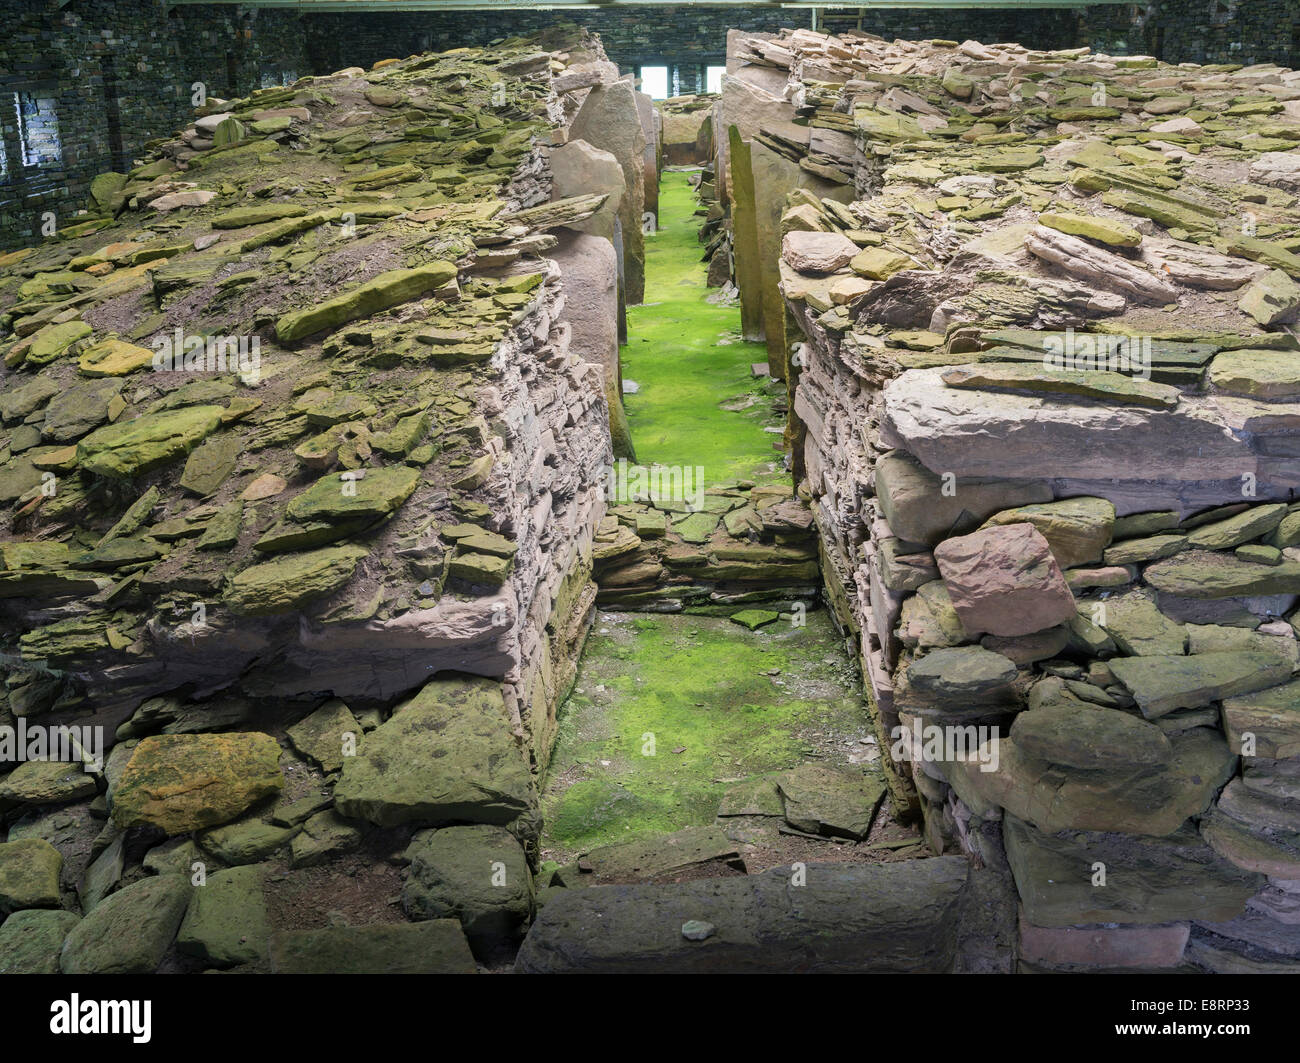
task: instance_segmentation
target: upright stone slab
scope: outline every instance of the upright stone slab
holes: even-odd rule
[[[735,280],[740,293],[742,334],[745,341],[758,342],[764,339],[761,287],[754,184],[749,143],[742,138],[737,126],[730,126],[727,139],[730,145],[730,159],[729,174],[731,186],[732,220]]]
[[[644,180],[644,211],[654,216],[657,225],[659,210],[659,158],[660,120],[652,98],[648,95],[639,91],[635,93],[638,116],[646,142],[643,150]]]
[[[622,397],[621,372],[617,327],[617,262],[613,245],[602,236],[561,231],[559,245],[549,253],[560,268],[566,299],[566,317],[571,326],[570,349],[582,359],[602,365],[614,457],[636,460]]]
[[[750,147],[752,177],[755,194],[755,221],[759,266],[759,286],[764,336],[767,347],[769,373],[773,379],[784,380],[787,374],[788,346],[786,327],[787,310],[779,286],[782,236],[781,223],[788,192],[798,187],[802,172],[796,163],[775,152],[760,142],[753,142]]]
[[[582,139],[614,155],[622,167],[626,183],[626,193],[619,210],[622,232],[625,289],[628,305],[644,302],[644,241],[642,227],[645,198],[645,140],[638,111],[635,90],[627,81],[593,86],[569,129],[570,138]]]

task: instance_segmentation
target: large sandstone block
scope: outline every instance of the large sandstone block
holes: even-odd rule
[[[782,257],[792,268],[802,273],[831,273],[848,264],[858,252],[858,246],[839,233],[825,232],[795,231],[786,233],[782,242]]]
[[[389,720],[364,738],[355,757],[347,759],[335,791],[336,808],[341,815],[389,827],[406,823],[437,825],[460,822],[506,825],[529,812],[536,802],[527,762],[513,734],[499,681],[467,677],[433,680],[395,711]]]
[[[1151,968],[1172,967],[1181,962],[1190,932],[1189,923],[1150,926],[1082,927],[1045,928],[1030,924],[1022,909],[1019,922],[1021,960],[1028,963],[1055,966],[1078,966],[1112,968]]]
[[[1158,727],[1126,712],[1097,706],[1054,704],[1019,713],[1012,724],[1010,736],[1025,753],[1037,759],[1082,770],[1131,770],[1167,764],[1174,754],[1170,741]]]
[[[1237,762],[1217,729],[1198,727],[1171,737],[1172,754],[1166,763],[1104,770],[1075,768],[1043,760],[1024,751],[1013,737],[992,737],[997,749],[982,746],[975,755],[943,763],[943,773],[964,803],[981,813],[1001,808],[1047,832],[1064,830],[1119,831],[1160,837],[1176,830],[1190,817],[1206,812],[1219,788],[1232,776]],[[981,770],[981,764],[996,764],[995,771]]]
[[[955,609],[968,634],[975,636],[986,633],[1001,636],[1027,635],[1063,623],[1076,615],[1075,600],[1045,538],[1031,523],[997,526],[944,541],[936,547],[934,555]]]
[[[58,907],[60,899],[59,879],[63,864],[63,858],[58,849],[43,838],[27,837],[0,844],[0,916],[26,909]]]
[[[54,909],[30,909],[11,914],[0,927],[0,974],[59,974],[59,953],[69,932],[80,920],[75,913]]]
[[[1239,500],[1241,475],[1256,472],[1257,460],[1247,436],[1230,432],[1227,416],[1216,403],[1182,400],[1173,411],[946,387],[941,380],[945,369],[908,369],[884,387],[883,443],[909,451],[927,467],[963,477],[1015,478],[1031,469],[1044,478],[1067,477],[1074,481],[1100,481],[1096,493],[1114,499],[1112,482],[1172,481],[1175,486],[1202,480],[1232,480]]]
[[[1111,540],[1115,514],[1114,504],[1101,498],[1079,497],[1038,504],[1025,505],[993,514],[987,522],[992,525],[1030,523],[1041,532],[1061,568],[1065,569],[1100,561]]]
[[[875,489],[882,512],[895,536],[908,542],[932,545],[947,537],[976,530],[980,523],[1001,511],[1036,503],[1046,503],[1052,500],[1052,487],[1042,481],[1020,479],[993,481],[970,478],[945,480],[905,452],[897,451],[880,458],[875,467]]]
[[[907,668],[905,685],[899,689],[899,707],[919,715],[978,716],[1012,709],[1019,704],[1013,684],[1019,671],[1009,658],[979,646],[961,646],[935,649],[914,661]]]
[[[1114,658],[1109,663],[1112,672],[1134,697],[1144,716],[1152,720],[1181,708],[1197,708],[1228,697],[1256,692],[1280,684],[1290,677],[1292,669],[1289,659],[1267,652],[1212,652],[1187,655]]]
[[[462,930],[455,919],[438,919],[420,923],[330,927],[316,930],[283,931],[272,935],[270,942],[270,959],[272,972],[285,974],[473,974],[477,969]]]
[[[291,344],[315,333],[334,329],[345,323],[369,316],[437,289],[456,279],[457,269],[453,262],[436,261],[415,268],[388,271],[348,291],[303,309],[286,314],[276,323],[276,333],[280,343]]]
[[[203,885],[195,888],[189,908],[177,934],[177,943],[180,951],[200,958],[217,968],[264,961],[270,933],[267,908],[263,892],[265,868],[256,864],[215,871],[210,874]]]
[[[191,899],[192,887],[184,874],[167,874],[140,880],[125,887],[104,900],[68,934],[62,948],[60,966],[64,974],[148,974],[156,970],[176,935]]]
[[[1222,708],[1224,726],[1234,751],[1242,752],[1245,736],[1252,736],[1251,746],[1256,756],[1280,759],[1300,757],[1300,679],[1259,692],[1227,698],[1223,701]]]
[[[504,828],[482,824],[457,826],[417,833],[406,853],[410,861],[409,878],[402,892],[402,908],[412,919],[421,920],[449,917],[458,919],[476,955],[487,960],[518,939],[533,910],[532,876],[521,844]]]

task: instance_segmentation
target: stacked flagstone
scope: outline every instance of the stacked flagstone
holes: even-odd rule
[[[612,505],[597,529],[593,549],[594,576],[600,587],[596,602],[603,608],[655,612],[686,612],[729,616],[753,613],[755,622],[768,622],[800,605],[814,604],[819,596],[819,573],[816,529],[805,500],[795,497],[788,485],[741,482],[715,484],[701,491],[701,498],[667,500],[648,495]]]
[[[1293,970],[1300,959],[1296,896],[1300,888],[1300,612],[1300,435],[1300,347],[1291,331],[1300,303],[1296,192],[1300,153],[1300,74],[1273,67],[1169,67],[1153,59],[965,44],[797,34],[731,42],[740,65],[723,93],[769,94],[756,132],[732,121],[730,189],[745,185],[738,134],[754,159],[801,118],[813,136],[828,112],[854,133],[853,202],[796,178],[781,187],[779,288],[798,328],[779,342],[793,348],[795,456],[822,536],[828,591],[840,620],[856,634],[898,810],[920,809],[934,848],[961,847],[992,866],[1008,862],[1020,896],[1022,964],[1162,968],[1189,963],[1211,970]],[[933,726],[972,729],[970,751],[887,742],[889,734]],[[745,202],[733,195],[731,213],[739,249]]]
[[[519,937],[530,916],[532,855],[539,825],[534,775],[550,753],[556,706],[569,686],[593,609],[592,540],[603,519],[610,434],[607,376],[617,377],[618,262],[613,214],[640,197],[626,193],[646,160],[635,95],[592,38],[573,32],[350,69],[204,107],[181,137],[158,142],[133,170],[96,180],[91,214],[44,244],[0,259],[1,491],[10,513],[0,540],[0,612],[7,676],[0,723],[92,725],[106,730],[105,763],[32,762],[7,747],[0,771],[0,919],[12,969],[155,970],[173,945],[202,966],[364,969],[473,969],[463,930],[480,961]],[[265,880],[345,859],[377,830],[411,865],[402,908],[431,928],[329,928],[302,942],[278,928],[262,894]],[[448,872],[502,863],[512,888],[493,893],[487,877]],[[194,862],[206,866],[209,885],[190,891]]]

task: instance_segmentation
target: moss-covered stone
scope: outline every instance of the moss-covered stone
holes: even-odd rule
[[[502,827],[489,825],[468,825],[418,832],[405,853],[410,862],[410,873],[402,894],[402,908],[410,917],[419,920],[451,918],[458,919],[475,954],[485,961],[511,949],[521,936],[533,907],[532,878],[523,849],[516,838]]]
[[[332,699],[287,730],[287,734],[295,749],[328,773],[341,771],[344,761],[344,752],[350,743],[355,744],[362,734],[362,728],[345,703],[338,699]]]
[[[872,280],[884,280],[895,273],[916,266],[909,256],[883,248],[866,248],[853,258],[849,264],[854,273]]]
[[[172,874],[143,879],[126,886],[103,901],[68,934],[62,949],[60,967],[64,974],[147,974],[156,971],[178,930],[190,902],[191,887],[186,875]]]
[[[154,351],[114,338],[110,338],[84,350],[78,362],[79,371],[87,376],[94,377],[122,376],[151,366],[154,359]]]
[[[64,942],[72,928],[79,922],[79,917],[71,911],[30,909],[13,913],[0,926],[0,974],[31,974],[50,975],[59,973],[59,958]]]
[[[1138,838],[1114,833],[1070,832],[1053,836],[1011,816],[1006,822],[1007,856],[1029,921],[1035,926],[1056,927],[1086,923],[1157,924],[1186,919],[1228,920],[1244,911],[1245,903],[1263,880],[1234,867],[1208,848],[1189,825],[1164,838]],[[1093,870],[1098,862],[1106,866],[1107,888],[1096,888]]]
[[[365,526],[396,511],[414,491],[420,480],[420,471],[404,466],[365,469],[364,474],[354,473],[330,474],[318,480],[289,503],[285,513],[289,519],[301,523],[341,521]]]
[[[1052,212],[1044,212],[1037,217],[1040,224],[1059,231],[1093,240],[1110,246],[1125,247],[1138,247],[1142,241],[1142,234],[1132,227],[1106,217],[1077,215]]]
[[[459,923],[453,919],[441,919],[413,924],[384,924],[356,927],[333,927],[317,930],[283,931],[273,934],[270,946],[272,971],[283,974],[473,974],[477,968]]]
[[[1204,551],[1191,551],[1153,564],[1144,573],[1146,581],[1163,593],[1194,599],[1211,599],[1281,594],[1300,594],[1300,561],[1289,560],[1277,565],[1266,565],[1244,561],[1229,555]]]
[[[1273,401],[1290,401],[1300,398],[1300,359],[1292,352],[1244,349],[1224,352],[1216,356],[1209,369],[1209,381],[1217,390],[1234,395],[1243,395]]]
[[[42,761],[23,761],[0,782],[0,803],[45,804],[59,804],[94,795],[97,790],[94,776],[86,771],[81,763]]]
[[[0,845],[0,917],[24,909],[58,907],[60,900],[59,876],[63,865],[63,858],[59,851],[46,840],[32,837],[9,841]]]
[[[48,325],[31,337],[25,360],[28,365],[41,366],[47,365],[60,357],[76,343],[92,335],[93,331],[90,325],[78,320],[59,324]]]
[[[249,207],[240,207],[217,215],[212,221],[212,229],[241,229],[248,225],[261,225],[265,222],[297,217],[308,212],[306,207],[295,203],[260,203]]]
[[[194,890],[190,904],[176,938],[178,950],[219,968],[265,961],[271,929],[263,891],[265,868],[253,865],[215,871],[208,875],[204,884]]]
[[[396,710],[388,721],[364,737],[357,756],[345,759],[342,776],[335,788],[336,806],[342,815],[386,826],[410,823],[429,825],[464,822],[504,825],[527,813],[535,799],[527,763],[513,736],[499,681],[467,677],[434,680]]]
[[[243,440],[237,435],[226,433],[207,439],[190,454],[179,481],[182,488],[202,498],[214,494],[233,472],[237,462],[243,452]]]
[[[1071,704],[1054,704],[1032,709],[1017,715],[1009,735],[1025,753],[1044,761],[1084,770],[1133,770],[1165,764],[1172,758],[1172,745],[1159,727],[1121,711],[1099,707],[1090,710]]]
[[[985,525],[1001,525],[1025,522],[1034,525],[1044,537],[1059,565],[1064,569],[1101,560],[1105,549],[1110,542],[1114,520],[1114,505],[1105,499],[1092,497],[1079,497],[1005,510],[992,515]]]
[[[82,470],[115,479],[127,479],[167,464],[190,452],[200,442],[219,428],[223,411],[220,406],[198,405],[143,416],[100,428],[78,442],[76,453],[78,465]]]
[[[352,546],[326,548],[279,558],[250,566],[228,580],[223,599],[235,612],[247,615],[266,615],[291,611],[339,589],[351,578],[361,558],[367,555],[366,549]]]
[[[412,269],[391,270],[341,295],[322,301],[311,307],[284,315],[276,324],[277,337],[281,343],[293,343],[315,333],[334,329],[345,323],[367,317],[441,287],[457,277],[456,265],[448,262],[436,262]]]
[[[123,828],[146,825],[177,835],[231,821],[258,802],[279,792],[284,782],[278,764],[281,748],[271,736],[250,731],[228,734],[193,734],[152,736],[139,740],[112,795],[112,820]]]
[[[1108,371],[1056,369],[1039,364],[1016,362],[990,362],[976,365],[959,366],[943,371],[942,378],[946,386],[971,389],[1020,391],[1057,396],[1084,398],[1110,403],[1160,409],[1171,409],[1178,404],[1179,392],[1176,387]]]
[[[1285,681],[1291,674],[1291,662],[1278,655],[1257,652],[1198,653],[1187,656],[1158,656],[1115,658],[1109,662],[1112,672],[1132,695],[1145,716],[1154,719],[1180,708],[1197,708],[1227,697],[1263,690]]]

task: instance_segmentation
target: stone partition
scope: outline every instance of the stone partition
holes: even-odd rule
[[[728,70],[714,120],[725,136],[716,137],[718,183],[730,205],[736,262],[736,282],[740,292],[745,339],[766,340],[770,375],[777,380],[787,380],[792,337],[778,284],[785,193],[791,188],[806,189],[812,197],[847,201],[853,197],[852,168],[831,163],[828,153],[853,155],[852,138],[843,130],[827,125],[815,127],[797,119],[797,90],[787,85],[792,57],[789,48],[764,38],[732,31],[728,36]],[[812,31],[795,30],[790,40],[803,41]],[[734,154],[730,145],[741,142]]]
[[[855,634],[899,812],[919,810],[932,847],[1010,870],[1020,899],[1020,967],[1295,971],[1300,960],[1300,774],[1300,502],[1300,347],[1292,332],[1300,302],[1295,193],[1300,186],[1300,74],[1276,67],[1169,68],[1152,59],[942,42],[910,43],[796,33],[750,42],[750,51],[789,59],[788,120],[855,130],[853,203],[785,183],[780,289],[801,330],[792,430],[821,536],[828,593],[840,622]]]

